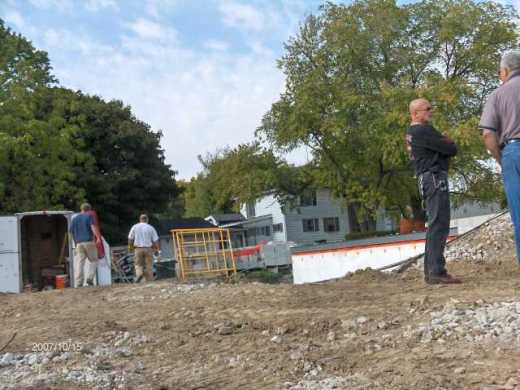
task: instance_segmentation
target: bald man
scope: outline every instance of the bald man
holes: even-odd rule
[[[420,193],[425,202],[428,222],[424,262],[424,272],[425,282],[429,284],[443,284],[460,283],[459,279],[455,278],[447,273],[444,252],[450,225],[450,206],[448,182],[449,159],[457,154],[457,147],[451,140],[437,131],[431,124],[433,107],[427,99],[415,99],[410,103],[409,108],[411,119],[411,124],[407,132],[407,148],[418,178]]]

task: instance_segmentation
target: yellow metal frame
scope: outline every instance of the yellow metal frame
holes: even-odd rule
[[[177,229],[171,230],[173,238],[173,245],[180,271],[180,279],[185,280],[191,276],[195,276],[202,277],[224,275],[229,276],[230,273],[236,273],[236,264],[231,241],[229,229],[213,228],[207,228],[205,229]]]

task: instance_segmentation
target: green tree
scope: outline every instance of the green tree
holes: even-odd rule
[[[185,195],[186,209],[186,217],[195,216],[204,217],[214,213],[222,213],[237,212],[240,204],[252,201],[267,191],[279,189],[283,190],[282,177],[287,177],[286,173],[290,168],[283,160],[276,156],[272,151],[263,149],[258,142],[242,144],[234,148],[227,148],[212,154],[208,154],[204,157],[198,156],[204,170],[188,183]],[[287,181],[283,184],[287,187]]]
[[[45,98],[48,88],[57,81],[50,73],[51,68],[46,53],[35,49],[29,41],[5,27],[4,23],[0,19],[0,210],[5,213],[25,210],[63,208],[84,196],[81,191],[77,191],[74,185],[75,175],[70,169],[75,159],[79,157],[70,140],[75,130],[68,126],[63,117],[53,114],[43,118],[40,114],[40,102]]]
[[[394,0],[360,0],[348,5],[325,4],[317,16],[309,16],[302,25],[297,35],[289,40],[279,64],[286,76],[285,90],[266,115],[257,131],[257,136],[279,150],[290,151],[302,144],[311,149],[314,157],[314,177],[317,185],[331,188],[359,212],[374,214],[381,206],[405,215],[410,204],[417,211],[419,207],[417,188],[404,147],[404,134],[409,122],[407,108],[410,100],[420,96],[430,98],[437,108],[433,123],[448,134],[461,146],[461,152],[454,165],[455,180],[459,193],[464,196],[486,200],[496,198],[498,193],[496,176],[484,162],[488,158],[480,142],[476,126],[477,119],[484,96],[496,85],[496,72],[500,52],[515,45],[517,36],[513,9],[495,3],[464,0],[424,1],[400,7]]]
[[[35,49],[30,41],[6,27],[4,21],[0,18],[0,102],[5,102],[17,98],[21,98],[40,88],[49,86],[57,81],[51,73],[51,67],[46,52]]]
[[[137,119],[132,113],[130,107],[117,100],[106,102],[99,97],[85,95],[81,93],[55,87],[52,91],[52,100],[46,104],[49,112],[60,111],[61,116],[67,119],[67,124],[76,130],[72,139],[76,150],[81,152],[81,158],[77,159],[71,168],[75,178],[76,187],[81,191],[98,212],[103,223],[105,234],[114,242],[124,242],[129,228],[137,220],[139,213],[146,212],[151,214],[163,212],[178,195],[174,171],[165,162],[164,152],[160,145],[161,132],[153,132],[147,124]]]
[[[105,102],[101,98],[53,86],[57,82],[50,72],[51,68],[46,53],[35,49],[28,40],[8,29],[0,19],[0,212],[5,213],[42,209],[77,209],[81,200],[91,201],[101,218],[105,235],[113,242],[124,242],[129,228],[137,219],[138,213],[160,214],[176,201],[178,191],[174,177],[176,173],[165,163],[164,152],[160,145],[161,132],[151,131],[150,126],[136,118],[129,107],[118,101]]]

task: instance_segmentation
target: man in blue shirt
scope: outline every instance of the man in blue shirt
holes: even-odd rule
[[[98,258],[97,254],[96,243],[102,239],[92,216],[88,213],[91,209],[90,204],[85,203],[81,205],[81,213],[73,218],[70,227],[70,232],[75,243],[74,262],[74,273],[75,287],[82,287],[84,284],[84,271],[86,259],[88,261],[88,265],[87,269],[86,282],[88,286],[94,285],[94,279],[97,266],[97,262]]]

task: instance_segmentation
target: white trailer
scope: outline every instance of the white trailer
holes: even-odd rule
[[[18,213],[10,216],[0,216],[0,292],[18,293],[23,291],[24,287],[29,284],[40,289],[44,284],[45,272],[52,274],[52,270],[67,270],[71,287],[74,287],[73,243],[67,238],[67,234],[73,214],[69,211],[38,211]],[[98,262],[96,282],[100,285],[111,285],[111,269],[110,248],[104,240],[106,257]]]

